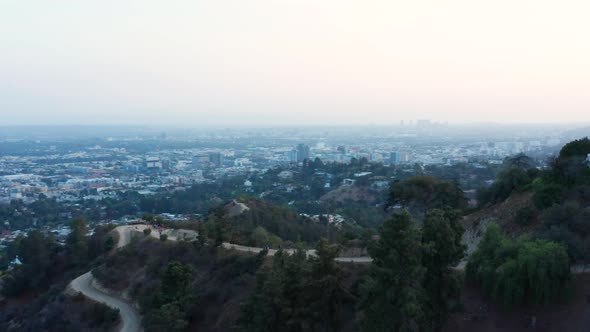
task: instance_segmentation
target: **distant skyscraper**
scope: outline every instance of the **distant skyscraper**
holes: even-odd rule
[[[338,152],[342,154],[346,154],[347,152],[347,150],[345,146],[338,146],[337,149]]]
[[[389,158],[390,163],[396,165],[409,162],[411,158],[410,154],[406,152],[401,152],[397,151],[395,152],[391,152],[390,155],[390,160]]]
[[[209,162],[216,167],[221,167],[223,164],[223,156],[222,154],[218,152],[213,152],[215,153],[209,153]]]
[[[401,153],[399,152],[391,152],[390,155],[390,163],[396,165],[401,163]]]
[[[297,151],[297,161],[301,162],[307,159],[310,159],[310,149],[308,145],[303,144],[299,144],[296,149]]]
[[[192,159],[192,164],[193,168],[198,169],[202,169],[208,166],[209,159],[207,155],[194,155]]]
[[[294,149],[287,152],[287,158],[289,162],[297,162],[298,160],[298,151]]]

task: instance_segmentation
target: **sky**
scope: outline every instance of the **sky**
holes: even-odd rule
[[[51,125],[56,124],[221,125],[390,124],[402,120],[425,119],[452,123],[483,122],[517,123],[528,122],[590,122],[590,2],[586,0],[493,0],[419,0],[405,1],[383,0],[170,0],[166,1],[144,0],[0,0],[0,125],[27,124]]]

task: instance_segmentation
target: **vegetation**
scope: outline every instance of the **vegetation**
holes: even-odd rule
[[[461,209],[467,207],[467,202],[462,191],[456,182],[445,180],[440,180],[431,176],[417,176],[395,183],[391,186],[389,196],[388,206],[400,205],[403,207],[408,207],[417,206],[424,209],[431,209],[452,208]]]
[[[466,272],[468,279],[480,284],[486,293],[509,308],[515,305],[526,304],[538,305],[551,303],[560,299],[567,289],[570,278],[570,269],[568,256],[564,247],[551,241],[537,239],[533,240],[524,238],[516,240],[511,240],[504,236],[496,225],[492,224],[488,228],[484,237],[475,253],[471,256],[467,265]]]
[[[352,310],[353,297],[342,283],[342,271],[333,260],[338,254],[338,247],[329,245],[323,240],[316,246],[318,257],[307,259],[304,252],[300,251],[291,256],[280,251],[274,256],[272,267],[260,273],[257,278],[257,285],[256,289],[243,305],[238,323],[237,330],[246,332],[269,331],[342,331],[343,324],[346,320],[344,315],[346,310]]]
[[[461,242],[462,228],[459,224],[459,216],[456,212],[433,209],[426,216],[422,230],[417,229],[408,212],[395,213],[393,218],[383,224],[380,231],[380,240],[370,251],[373,261],[369,274],[362,286],[362,298],[359,305],[362,329],[366,331],[408,331],[427,330],[440,331],[448,319],[449,301],[459,295],[459,281],[450,269],[457,264],[464,254],[464,248]]]
[[[370,251],[372,257],[374,261],[368,276],[362,286],[362,296],[359,308],[362,313],[361,320],[361,326],[364,331],[414,331],[419,329],[425,318],[423,305],[426,293],[421,284],[425,271],[421,261],[420,234],[408,212],[394,214],[393,218],[383,224],[380,231],[381,239]]]
[[[523,191],[529,188],[540,172],[534,167],[535,163],[527,156],[521,154],[514,157],[505,159],[502,171],[499,174],[495,182],[489,188],[480,188],[478,192],[478,201],[481,206],[498,203],[503,201],[509,197],[514,192]]]
[[[462,243],[463,228],[460,223],[461,216],[455,211],[431,210],[426,216],[422,229],[422,246],[423,250],[422,263],[425,269],[423,284],[426,295],[425,300],[426,330],[439,331],[445,326],[450,310],[450,300],[459,298],[461,285],[457,274],[451,269],[459,264],[465,253],[465,247]]]

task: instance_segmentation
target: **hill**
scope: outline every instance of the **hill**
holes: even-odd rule
[[[379,197],[377,193],[366,186],[341,186],[323,195],[319,200],[323,203],[329,202],[342,203],[346,203],[349,201],[358,202],[362,202],[368,204],[373,204],[378,201]]]
[[[531,207],[533,204],[532,200],[533,192],[523,192],[521,193],[515,193],[511,195],[504,201],[487,207],[468,215],[463,218],[463,226],[465,229],[463,240],[467,247],[468,254],[472,253],[476,248],[484,234],[487,226],[493,222],[498,224],[504,232],[511,237],[515,237],[532,232],[540,228],[541,226],[538,220],[524,226],[517,222],[517,218],[519,213],[522,209]]]

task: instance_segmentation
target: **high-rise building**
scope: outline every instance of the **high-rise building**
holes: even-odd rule
[[[194,155],[192,159],[192,164],[193,168],[198,169],[202,169],[208,166],[209,160],[208,156],[206,155]]]
[[[310,159],[310,149],[308,145],[303,144],[299,144],[296,149],[297,151],[297,161],[301,162],[307,159]]]
[[[410,154],[406,152],[402,152],[396,151],[397,152],[392,152],[391,151],[389,160],[391,164],[397,165],[399,164],[406,163],[410,161]]]
[[[209,162],[216,167],[221,167],[223,164],[223,156],[221,153],[217,152],[212,152],[214,153],[209,153]]]
[[[347,150],[345,146],[338,146],[337,149],[338,153],[345,154],[347,153]]]
[[[297,162],[298,160],[298,151],[295,149],[294,149],[287,152],[287,160],[290,162]]]

